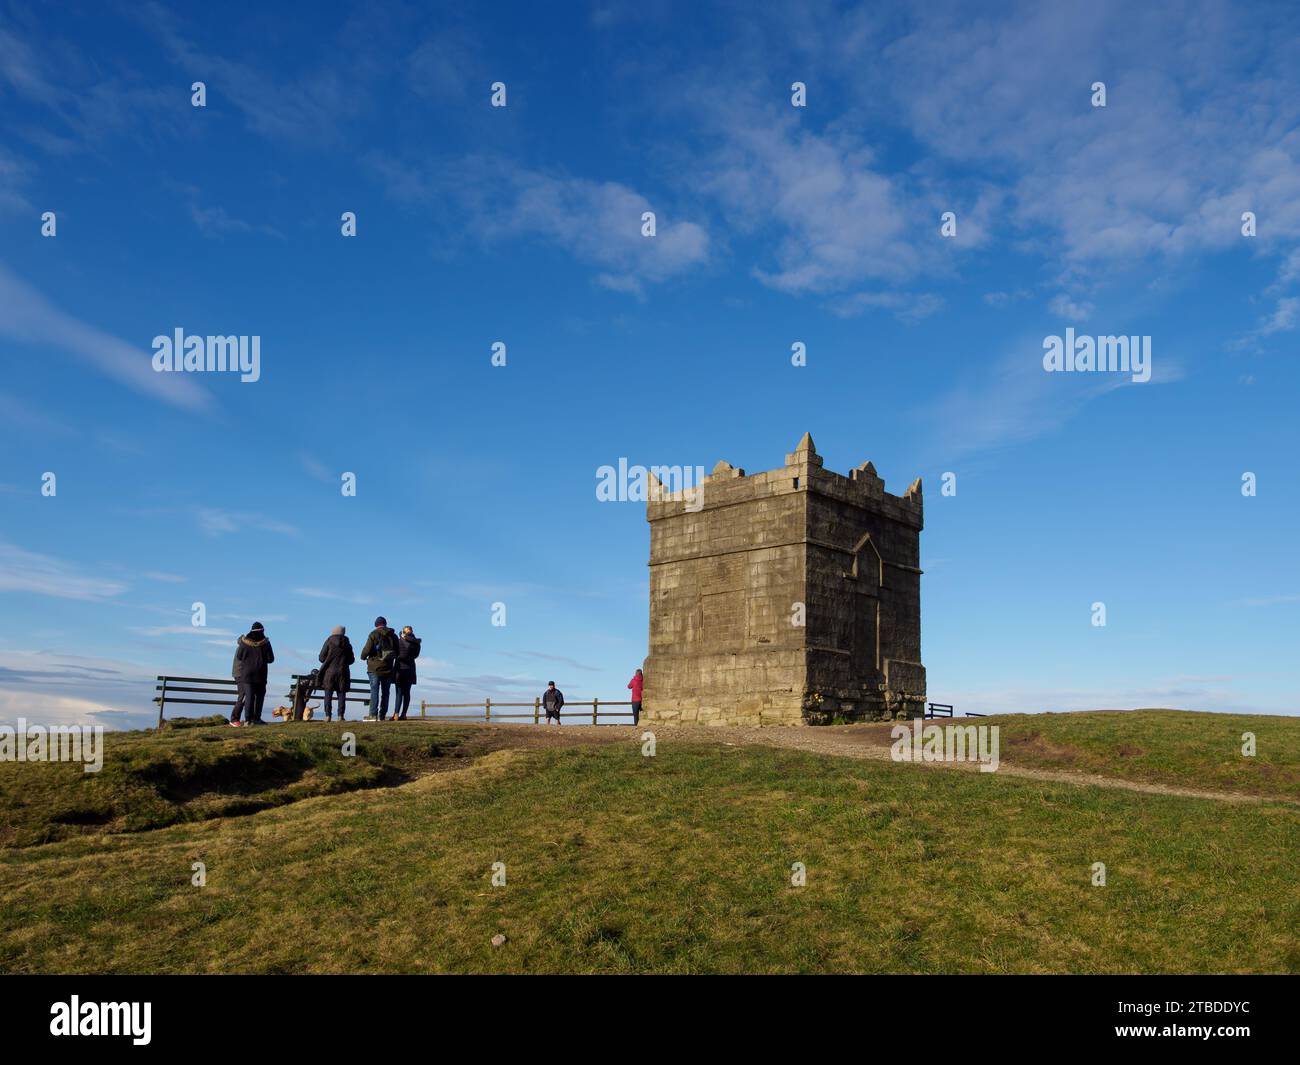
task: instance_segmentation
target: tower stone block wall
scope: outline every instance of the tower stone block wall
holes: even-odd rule
[[[925,702],[925,674],[920,654],[919,535],[923,524],[920,480],[902,496],[889,495],[869,462],[846,477],[824,469],[807,433],[781,468],[750,476],[722,461],[700,485],[670,493],[653,481],[646,513],[650,524],[650,644],[645,666],[644,717],[651,721],[729,725],[793,725],[920,716]]]

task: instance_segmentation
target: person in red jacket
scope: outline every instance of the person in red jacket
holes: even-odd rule
[[[627,686],[631,690],[632,696],[631,700],[633,721],[634,726],[639,725],[639,717],[642,706],[642,697],[644,678],[642,669],[637,669],[633,677]]]

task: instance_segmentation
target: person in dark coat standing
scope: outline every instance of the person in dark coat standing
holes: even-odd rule
[[[421,648],[421,640],[415,635],[411,626],[406,626],[402,630],[398,640],[398,649],[396,658],[394,680],[396,687],[396,699],[393,716],[394,720],[406,720],[410,703],[411,689],[417,680],[415,661],[419,656]]]
[[[356,661],[354,652],[344,626],[336,625],[322,647],[319,658],[321,664],[320,685],[324,692],[324,712],[326,721],[332,720],[333,696],[338,693],[340,721],[345,720],[347,694],[350,687],[350,667]]]
[[[643,669],[637,669],[633,677],[627,686],[631,691],[631,706],[634,726],[639,725],[639,718],[642,707],[642,699],[644,680]]]
[[[542,705],[545,711],[547,725],[554,716],[556,725],[560,725],[560,715],[564,700],[563,693],[556,686],[553,680],[548,682],[548,686],[542,697]]]
[[[386,619],[382,616],[375,619],[375,627],[368,637],[360,655],[366,660],[370,686],[370,712],[372,716],[377,715],[379,720],[385,720],[387,713],[398,647],[397,635],[387,624]]]
[[[239,637],[232,667],[232,675],[237,683],[237,698],[230,721],[231,726],[265,724],[262,720],[263,705],[267,686],[268,666],[275,661],[271,644],[260,622],[254,622],[248,634]],[[243,712],[244,721],[239,720]]]

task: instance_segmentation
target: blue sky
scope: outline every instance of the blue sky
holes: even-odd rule
[[[776,5],[632,3],[508,5],[435,13],[418,6],[0,3],[0,718],[146,724],[155,673],[226,675],[235,636],[257,618],[268,626],[283,677],[310,664],[333,623],[362,639],[377,612],[425,637],[417,699],[531,698],[553,677],[572,699],[617,698],[646,651],[648,530],[642,504],[597,502],[597,469],[619,463],[774,468],[807,429],[832,470],[872,460],[892,492],[924,478],[923,649],[932,699],[982,711],[1148,706],[1295,714],[1300,596],[1296,331],[1300,320],[1300,15],[1286,5]],[[151,339],[176,330],[261,337],[261,378],[153,372]],[[1151,337],[1153,378],[1043,372],[1043,338],[1076,333]],[[206,83],[207,107],[191,106],[192,82]],[[357,236],[341,236],[342,212],[356,212]],[[207,628],[190,625],[192,603],[206,604]],[[807,107],[791,106],[793,82],[807,85]],[[940,235],[943,211],[957,216],[956,237]],[[656,236],[641,236],[642,212],[656,213]],[[1256,213],[1257,236],[1242,236],[1242,212]],[[507,366],[489,363],[495,341],[507,344]],[[342,473],[356,473],[356,497],[340,494]],[[807,366],[790,365],[795,341],[807,344]]]

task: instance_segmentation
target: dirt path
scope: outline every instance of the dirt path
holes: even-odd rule
[[[549,748],[636,741],[650,727],[659,742],[678,740],[727,746],[767,746],[835,756],[890,762],[890,724],[876,724],[797,728],[646,726],[637,727],[620,725],[551,727],[522,724],[518,725],[483,725],[495,733],[491,746],[505,748]],[[984,776],[1006,776],[1073,785],[1088,785],[1152,794],[1169,795],[1238,803],[1290,801],[1282,798],[1196,789],[1164,784],[1135,781],[1089,773],[1054,770],[1010,765],[1003,760],[996,772]],[[974,762],[955,763],[907,763],[922,770],[979,772]]]

